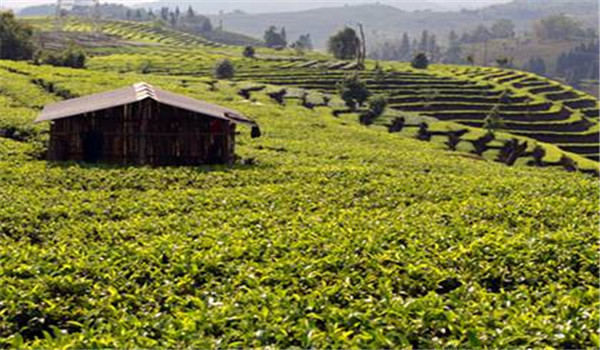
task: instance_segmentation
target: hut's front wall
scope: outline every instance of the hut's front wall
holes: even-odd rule
[[[213,118],[165,105],[161,105],[151,100],[145,100],[137,103],[54,121],[51,128],[49,159],[59,161],[69,160],[123,164],[190,165],[221,163],[229,163],[233,160],[235,125],[226,120]]]

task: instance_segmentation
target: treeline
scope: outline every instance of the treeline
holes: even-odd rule
[[[79,68],[85,68],[86,57],[83,51],[76,47],[71,46],[65,50],[59,52],[47,51],[42,50],[37,47],[33,39],[33,31],[31,27],[16,20],[15,15],[11,12],[0,12],[0,59],[19,60],[30,60],[35,64],[48,64],[56,66]]]
[[[172,10],[168,7],[163,7],[156,12],[151,9],[137,9],[135,10],[127,8],[124,15],[124,20],[145,22],[157,22],[168,25],[179,30],[196,33],[205,33],[213,31],[213,26],[209,18],[206,16],[196,13],[190,5],[187,10],[182,12],[178,6]]]
[[[279,31],[276,26],[270,26],[265,32],[263,36],[264,43],[266,47],[277,49],[282,49],[288,47],[295,49],[298,52],[309,51],[313,50],[313,45],[312,40],[309,34],[301,34],[298,39],[288,45],[287,35],[285,27],[282,27]]]
[[[438,44],[436,35],[430,33],[425,29],[421,34],[419,38],[412,38],[405,32],[400,40],[386,40],[382,42],[378,42],[370,43],[370,50],[369,57],[374,59],[385,60],[410,61],[418,53],[425,53],[431,61],[435,62],[440,60],[443,56],[443,50]]]
[[[484,25],[479,25],[472,31],[463,33],[460,39],[460,43],[477,43],[484,42],[488,40],[497,39],[508,39],[516,37],[515,27],[514,23],[507,19],[501,19],[497,21],[489,28]]]
[[[564,78],[569,84],[577,86],[581,81],[589,79],[594,80],[599,80],[599,62],[600,56],[599,51],[600,49],[598,40],[587,44],[582,43],[571,50],[560,55],[557,62],[556,74]]]
[[[147,9],[143,8],[133,9],[123,5],[115,4],[102,4],[99,9],[99,16],[104,19],[123,20],[141,22],[155,22],[162,25],[166,25],[180,30],[195,33],[205,33],[213,31],[213,25],[208,17],[195,12],[191,6],[183,12],[177,5],[172,11],[169,7],[163,7],[159,10]],[[63,11],[63,16],[71,15],[83,17],[94,17],[96,9],[92,6],[75,6],[69,11]]]

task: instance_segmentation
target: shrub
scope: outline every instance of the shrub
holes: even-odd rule
[[[534,148],[534,149],[532,153],[532,159],[533,157],[532,165],[538,166],[540,167],[544,165],[543,159],[546,154],[546,152],[544,148],[538,145]]]
[[[147,74],[151,72],[152,66],[151,62],[149,61],[144,61],[140,66],[140,72],[143,74]]]
[[[282,89],[280,90],[268,93],[267,94],[271,99],[275,100],[278,104],[282,105],[286,102],[285,101],[284,99],[287,93],[287,91],[286,89]]]
[[[492,133],[488,132],[486,134],[472,142],[472,143],[474,147],[473,153],[480,156],[488,149],[488,144],[495,139],[495,135]]]
[[[426,122],[422,122],[419,126],[419,129],[417,135],[417,139],[423,141],[430,141],[431,139],[431,132],[429,132],[429,126]]]
[[[255,56],[255,49],[251,46],[246,46],[243,51],[243,56],[247,58],[254,58]]]
[[[382,95],[375,95],[370,97],[368,101],[368,110],[362,113],[360,119],[361,124],[366,125],[370,125],[377,118],[381,116],[384,112],[387,106],[388,102],[386,96]]]
[[[429,60],[426,55],[425,53],[418,53],[413,59],[411,63],[411,66],[416,69],[427,69],[429,64]]]
[[[401,132],[404,127],[406,121],[404,117],[399,117],[395,118],[390,126],[389,126],[388,130],[390,133]]]
[[[559,161],[559,165],[560,165],[566,170],[570,172],[574,172],[578,170],[577,164],[573,159],[565,155],[563,155]]]
[[[451,132],[447,134],[448,138],[448,139],[445,143],[449,150],[454,151],[456,151],[457,147],[461,140],[460,134],[455,132]]]
[[[512,60],[506,57],[500,57],[496,59],[496,61],[497,65],[502,68],[506,68],[511,66],[511,62]]]
[[[86,56],[84,52],[79,48],[73,47],[75,46],[70,46],[68,49],[62,52],[40,51],[37,52],[34,59],[34,63],[39,64],[46,64],[59,67],[81,68],[85,68]]]
[[[374,80],[378,82],[384,82],[387,77],[387,75],[385,71],[379,64],[380,63],[376,63],[376,65],[374,69]]]
[[[235,71],[233,64],[228,60],[224,59],[216,63],[214,70],[214,74],[215,78],[220,79],[229,79],[234,77]]]
[[[358,74],[354,73],[344,77],[344,78],[339,84],[338,88],[342,99],[349,108],[353,110],[356,109],[357,105],[360,106],[368,99],[371,94],[368,90],[365,82],[359,79]]]
[[[499,106],[497,105],[493,107],[493,108],[488,115],[484,120],[484,124],[483,126],[488,132],[489,133],[493,134],[495,130],[499,129],[503,127],[504,127],[504,121],[501,115],[500,116]]]
[[[525,152],[528,146],[528,142],[519,143],[519,139],[514,138],[513,139],[505,141],[502,147],[498,156],[497,161],[498,161],[510,166],[514,165],[517,159],[525,154]]]
[[[375,95],[371,97],[370,97],[368,101],[369,110],[373,113],[375,117],[379,117],[380,116],[384,113],[385,109],[387,106],[388,102],[386,97],[382,95]]]

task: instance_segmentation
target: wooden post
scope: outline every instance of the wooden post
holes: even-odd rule
[[[358,51],[359,54],[357,58],[358,64],[359,67],[364,68],[364,64],[366,56],[366,48],[365,37],[363,27],[361,23],[358,24],[358,25],[361,38],[360,39]]]
[[[141,165],[147,164],[146,139],[147,136],[148,120],[150,118],[151,110],[150,100],[144,100],[140,102],[140,122],[139,145],[138,143],[139,151],[139,155],[140,159],[139,160]]]

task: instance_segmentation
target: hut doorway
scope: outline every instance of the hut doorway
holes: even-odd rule
[[[93,130],[88,132],[83,135],[83,161],[90,163],[95,163],[99,161],[103,152],[103,137],[101,133],[97,131]]]

